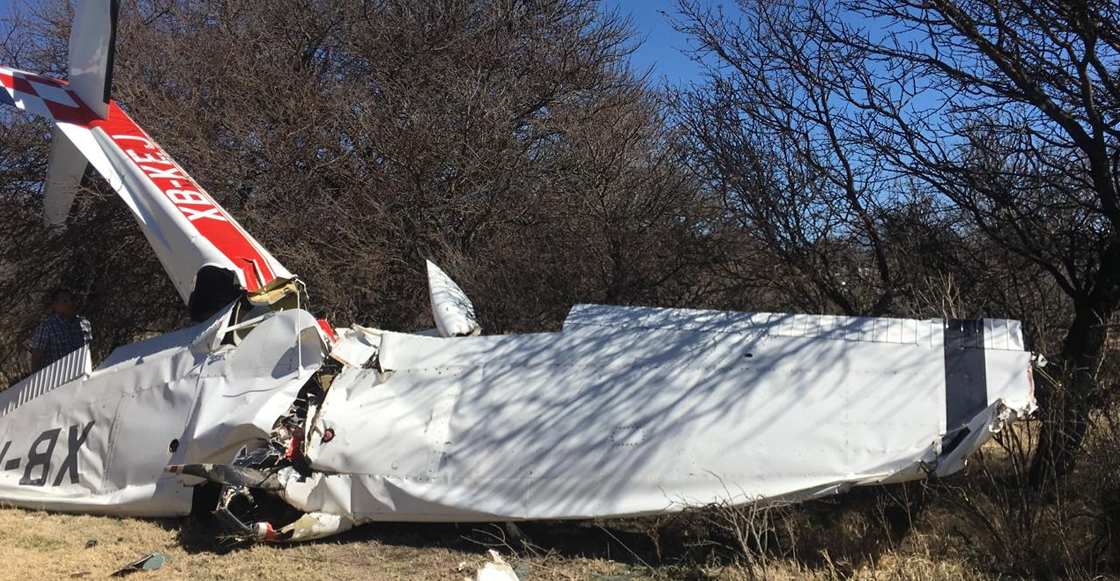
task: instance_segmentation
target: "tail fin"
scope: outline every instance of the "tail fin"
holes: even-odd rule
[[[119,0],[80,0],[77,5],[69,42],[69,67],[68,76],[69,88],[101,119],[108,118]]]
[[[208,301],[223,299],[240,290],[256,292],[278,279],[290,280],[294,276],[257,242],[115,103],[108,98],[118,0],[79,0],[70,43],[70,83],[0,66],[0,103],[46,117],[56,125],[45,195],[46,221],[57,224],[64,220],[87,169],[81,158],[102,175],[130,209],[183,299],[191,306],[192,313],[205,313]],[[229,272],[217,277],[209,266]]]
[[[117,21],[119,10],[119,0],[78,0],[69,41],[69,54],[68,87],[98,118],[108,118]],[[53,138],[47,178],[44,189],[44,222],[57,225],[65,223],[77,191],[90,168],[83,153],[60,131],[56,131]]]

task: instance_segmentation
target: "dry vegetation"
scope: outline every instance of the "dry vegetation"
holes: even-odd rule
[[[0,580],[25,579],[29,570],[42,579],[103,578],[127,563],[154,550],[171,554],[171,561],[157,572],[141,575],[146,579],[349,579],[406,580],[474,578],[475,568],[487,560],[486,548],[498,546],[523,580],[637,581],[651,579],[827,579],[850,578],[923,579],[978,579],[987,577],[953,554],[961,548],[947,545],[936,535],[917,531],[898,546],[867,555],[849,554],[854,545],[868,545],[862,538],[879,524],[865,522],[859,517],[846,518],[832,544],[807,563],[782,554],[742,559],[711,546],[719,537],[664,539],[696,555],[665,556],[660,561],[646,528],[658,523],[640,521],[623,523],[529,524],[521,527],[531,535],[532,548],[502,539],[508,535],[499,525],[432,525],[370,524],[328,541],[290,546],[255,546],[231,550],[215,547],[199,523],[189,520],[147,520],[53,514],[0,508]],[[94,547],[85,546],[90,539],[98,541]],[[843,553],[832,556],[827,549]]]
[[[101,579],[141,555],[157,550],[168,553],[172,560],[156,572],[140,574],[136,579],[223,579],[231,581],[261,579],[278,581],[319,579],[421,580],[474,578],[475,569],[488,559],[484,543],[493,542],[484,528],[475,533],[470,526],[432,525],[368,525],[331,541],[285,547],[259,546],[221,553],[202,550],[179,538],[191,534],[189,522],[132,520],[107,517],[58,515],[0,508],[0,553],[3,557],[0,580],[24,580],[32,570],[39,579]],[[592,524],[558,525],[556,536],[592,535],[579,546],[537,554],[506,551],[506,557],[523,581],[640,581],[657,579],[734,580],[751,578],[747,570],[726,561],[677,565],[641,562],[623,546]],[[938,549],[927,535],[920,534],[907,541],[907,545],[849,570],[845,564],[808,567],[789,559],[773,559],[758,576],[773,580],[858,578],[875,579],[986,579],[949,554],[932,553]],[[85,548],[90,538],[98,541],[95,547]],[[634,544],[649,545],[639,539]]]

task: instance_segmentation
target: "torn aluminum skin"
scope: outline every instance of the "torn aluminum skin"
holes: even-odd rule
[[[185,515],[191,510],[192,490],[164,469],[170,464],[229,463],[238,449],[245,445],[258,446],[268,438],[278,417],[290,407],[301,387],[310,380],[322,363],[324,349],[316,321],[305,311],[293,310],[270,313],[232,344],[237,329],[230,323],[235,310],[232,305],[202,324],[117,349],[97,369],[52,386],[43,379],[66,377],[54,368],[73,364],[68,359],[89,356],[82,350],[0,393],[0,496],[3,503],[30,508],[122,515],[151,516]]]

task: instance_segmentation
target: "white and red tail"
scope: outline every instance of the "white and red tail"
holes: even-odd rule
[[[255,291],[277,279],[289,279],[293,276],[229,215],[179,165],[110,98],[118,0],[79,0],[70,40],[69,83],[0,66],[0,102],[52,119],[56,127],[44,195],[44,218],[54,225],[65,221],[79,185],[90,166],[104,177],[130,208],[151,245],[193,315],[201,316],[236,297],[242,291]]]

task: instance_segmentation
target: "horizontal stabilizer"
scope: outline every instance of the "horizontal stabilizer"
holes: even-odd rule
[[[71,140],[61,131],[56,131],[53,136],[46,182],[44,186],[44,220],[47,224],[60,225],[66,221],[77,191],[81,187],[89,166],[85,156]]]

